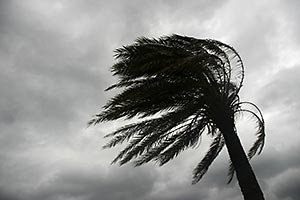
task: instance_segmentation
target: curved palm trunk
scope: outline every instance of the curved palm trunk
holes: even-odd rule
[[[264,200],[263,193],[259,185],[251,166],[244,151],[238,136],[235,131],[234,126],[233,120],[229,120],[229,124],[224,121],[220,124],[219,123],[219,128],[223,135],[225,140],[226,145],[229,155],[234,167],[237,177],[240,188],[245,200]]]

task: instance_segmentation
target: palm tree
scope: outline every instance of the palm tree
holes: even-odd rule
[[[117,76],[120,80],[115,84],[111,86],[106,90],[121,88],[121,92],[109,100],[101,113],[94,116],[88,125],[95,125],[101,122],[116,120],[121,118],[130,119],[136,117],[135,123],[130,123],[105,136],[113,138],[103,147],[108,149],[124,142],[129,143],[112,162],[122,165],[133,159],[135,167],[155,160],[160,166],[174,158],[185,149],[196,146],[202,134],[205,133],[213,138],[208,152],[196,167],[193,173],[193,183],[197,183],[207,171],[209,167],[226,144],[231,162],[229,174],[231,182],[234,170],[236,173],[238,181],[245,200],[258,200],[265,199],[248,160],[252,158],[256,153],[260,153],[264,144],[264,121],[260,111],[253,103],[240,101],[238,94],[242,86],[244,71],[242,60],[236,51],[230,46],[215,40],[195,38],[177,35],[172,35],[156,39],[138,38],[135,43],[115,50],[115,56],[118,62],[112,66],[113,75]],[[235,118],[242,112],[250,113],[257,121],[258,128],[256,141],[246,156],[239,139],[235,125]],[[254,109],[245,109],[243,105],[248,105]]]

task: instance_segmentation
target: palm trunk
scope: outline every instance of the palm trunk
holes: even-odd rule
[[[227,123],[223,122],[224,123],[219,124],[219,128],[223,135],[225,140],[226,145],[229,155],[234,167],[237,177],[240,188],[245,200],[264,200],[263,193],[259,185],[251,166],[245,153],[238,136],[235,131],[234,126],[233,120],[228,120],[231,122]]]

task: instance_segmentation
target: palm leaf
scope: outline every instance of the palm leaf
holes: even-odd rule
[[[201,161],[194,170],[193,175],[193,179],[192,183],[194,184],[200,181],[200,180],[207,171],[209,167],[218,155],[222,149],[225,143],[225,142],[221,134],[218,134],[214,139],[210,146],[209,150]]]

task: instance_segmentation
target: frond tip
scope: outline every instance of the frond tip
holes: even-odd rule
[[[218,155],[222,149],[225,143],[223,136],[220,134],[218,135],[217,135],[211,144],[208,152],[194,170],[193,175],[193,179],[192,184],[195,184],[200,181],[203,176],[207,171],[209,167]]]
[[[235,170],[232,162],[230,160],[229,165],[228,174],[227,174],[229,178],[227,182],[227,184],[230,184],[232,181],[234,177],[234,174]]]

